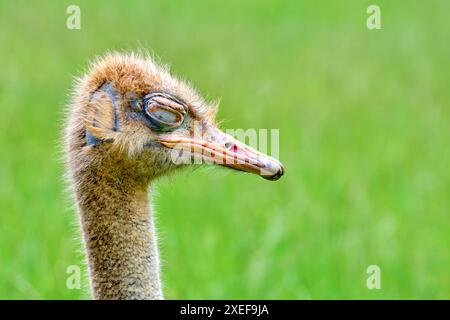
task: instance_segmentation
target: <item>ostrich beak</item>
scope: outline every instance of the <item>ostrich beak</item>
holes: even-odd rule
[[[268,180],[278,180],[284,173],[284,167],[279,161],[239,141],[227,134],[214,127],[207,129],[207,133],[198,138],[194,133],[194,137],[189,137],[173,134],[168,135],[160,138],[159,142],[166,147],[172,149],[172,159],[175,161],[180,161],[197,164],[204,163],[217,164],[237,170],[256,174]]]

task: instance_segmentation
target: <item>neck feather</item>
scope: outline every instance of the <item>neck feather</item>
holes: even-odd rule
[[[162,299],[159,271],[159,261],[154,224],[149,205],[149,198],[146,183],[141,183],[126,171],[114,169],[112,173],[85,167],[75,175],[75,186],[88,260],[94,299]]]

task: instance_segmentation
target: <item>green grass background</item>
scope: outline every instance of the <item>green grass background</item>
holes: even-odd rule
[[[65,189],[58,145],[64,111],[75,75],[80,73],[90,59],[111,49],[148,48],[172,66],[172,71],[192,81],[206,97],[222,97],[219,117],[227,128],[280,128],[280,157],[286,168],[285,177],[273,184],[257,177],[219,170],[196,170],[159,182],[156,203],[163,268],[164,290],[167,298],[250,298],[327,299],[450,298],[450,172],[449,168],[450,98],[450,2],[444,1],[236,1],[0,1],[0,298],[53,299],[89,298],[89,291],[66,289],[67,265],[83,265],[75,212]],[[381,6],[382,30],[370,31],[366,28],[367,6],[373,2]],[[368,290],[366,268],[374,263],[382,269],[382,290]],[[81,30],[66,29],[66,7],[77,3],[81,9]]]

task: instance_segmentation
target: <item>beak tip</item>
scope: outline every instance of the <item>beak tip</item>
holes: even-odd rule
[[[276,181],[280,179],[284,174],[284,168],[281,164],[280,166],[275,174],[269,175],[262,175],[263,178],[270,181]]]

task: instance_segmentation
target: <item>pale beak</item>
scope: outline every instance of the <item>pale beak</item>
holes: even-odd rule
[[[170,134],[160,137],[159,142],[166,147],[173,150],[174,161],[177,157],[183,158],[183,162],[187,160],[194,164],[201,163],[217,164],[237,170],[253,173],[259,175],[265,179],[270,180],[278,180],[284,173],[284,167],[279,161],[237,140],[231,136],[214,127],[208,129],[208,133],[200,137],[188,137],[174,134]]]

